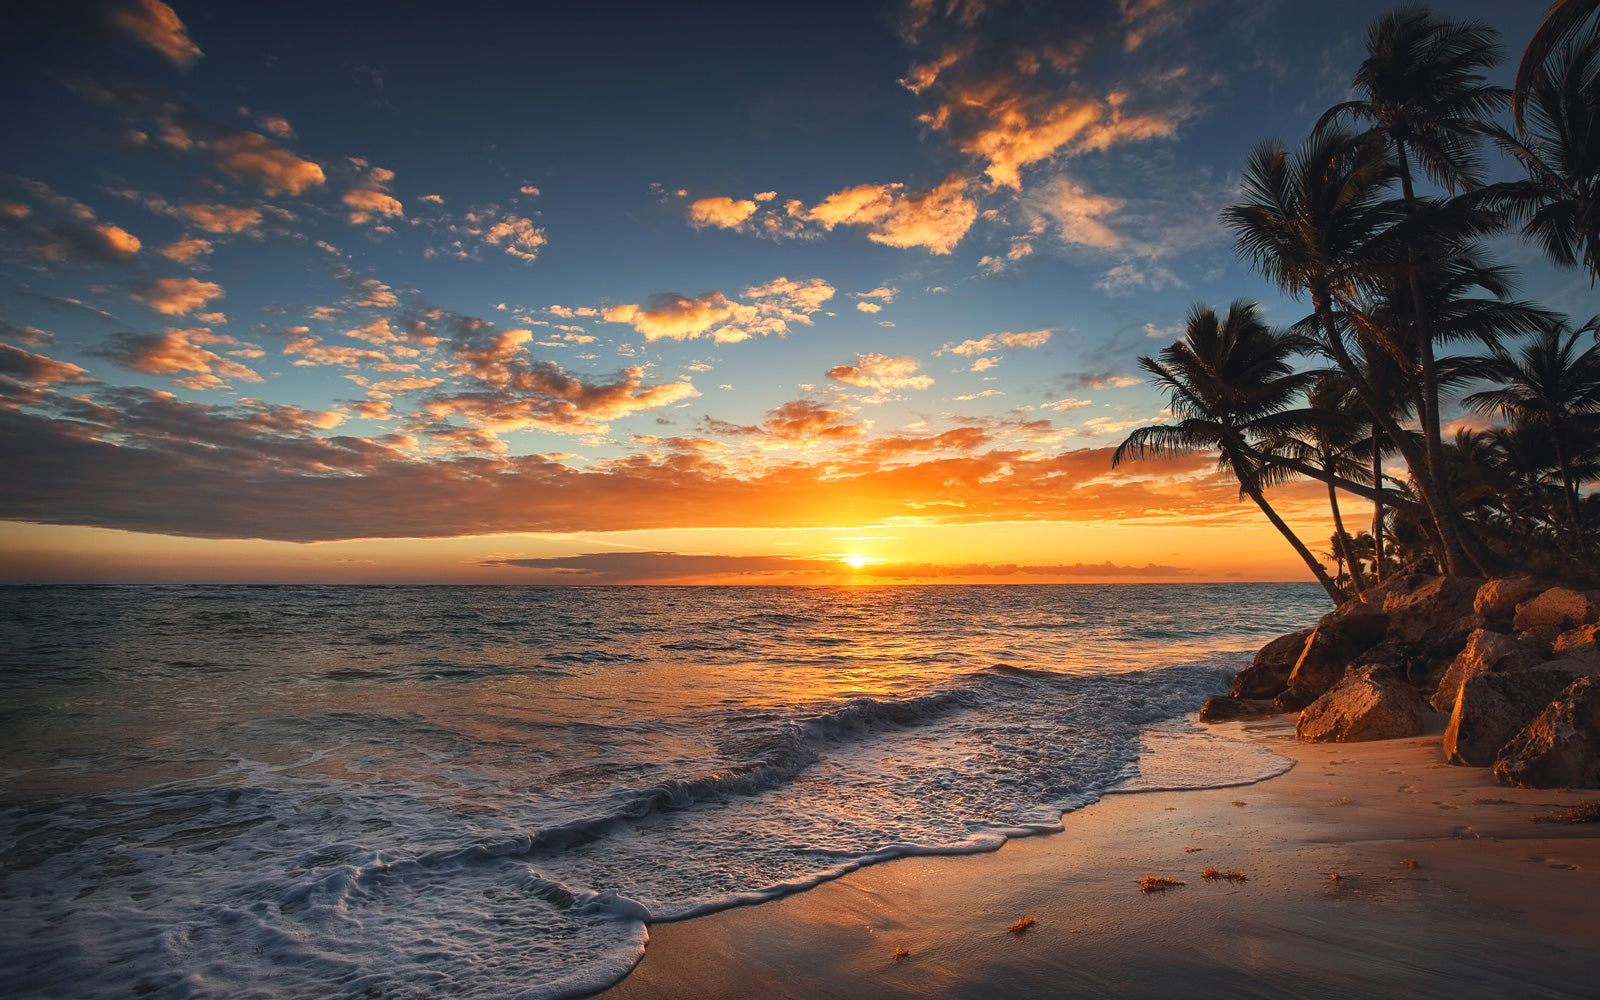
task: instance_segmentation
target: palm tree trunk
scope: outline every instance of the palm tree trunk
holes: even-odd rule
[[[1561,479],[1565,511],[1576,552],[1580,555],[1587,555],[1587,547],[1583,536],[1580,510],[1578,504],[1578,485],[1572,473],[1567,451],[1563,443],[1560,428],[1555,428],[1553,433],[1554,445]]]
[[[1365,589],[1360,570],[1360,564],[1344,528],[1336,490],[1331,482],[1327,486],[1331,512],[1335,526],[1336,551],[1343,552],[1343,562],[1348,565],[1354,593],[1358,594]]]
[[[1267,502],[1258,488],[1247,485],[1243,488],[1271,523],[1285,538],[1306,563],[1319,583],[1336,606],[1342,604],[1346,598],[1344,594],[1330,577],[1320,562],[1304,545]]]
[[[1383,578],[1383,502],[1381,490],[1382,476],[1381,462],[1382,446],[1382,438],[1378,429],[1374,425],[1373,438],[1372,471],[1374,486],[1380,488],[1373,500],[1373,523],[1372,532],[1374,543],[1374,564],[1373,571],[1375,579],[1380,583]]]

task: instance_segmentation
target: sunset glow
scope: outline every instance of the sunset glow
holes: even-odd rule
[[[849,3],[766,11],[708,6],[467,5],[435,20],[360,5],[290,6],[265,21],[232,4],[121,0],[40,8],[22,17],[6,43],[6,159],[0,179],[0,444],[9,470],[0,489],[0,580],[13,582],[932,583],[1307,579],[1305,568],[1208,454],[1111,466],[1109,455],[1130,430],[1168,418],[1134,361],[1178,337],[1189,304],[1253,296],[1277,325],[1305,315],[1236,260],[1216,213],[1233,198],[1243,155],[1262,136],[1299,136],[1345,85],[1306,67],[1350,63],[1377,3],[1328,11],[1228,2],[1040,5]],[[1576,315],[1592,313],[1588,285],[1509,240],[1502,257],[1523,273],[1522,296]],[[1276,486],[1273,504],[1314,549],[1326,550],[1332,527],[1320,485]],[[1538,11],[1464,0],[1442,8],[1526,38]]]

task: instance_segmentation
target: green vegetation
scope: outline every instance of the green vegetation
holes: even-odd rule
[[[1489,84],[1484,74],[1503,58],[1495,30],[1478,22],[1448,22],[1422,7],[1400,7],[1371,24],[1350,101],[1331,107],[1297,149],[1269,139],[1253,149],[1244,169],[1241,202],[1221,213],[1241,255],[1281,290],[1310,303],[1311,314],[1284,331],[1268,328],[1251,302],[1235,301],[1224,319],[1203,303],[1191,308],[1184,338],[1139,363],[1169,397],[1174,423],[1137,429],[1115,451],[1113,465],[1132,458],[1208,450],[1293,547],[1336,604],[1405,564],[1428,563],[1448,573],[1490,575],[1519,568],[1581,580],[1595,574],[1590,554],[1600,539],[1600,497],[1583,489],[1600,478],[1600,321],[1566,317],[1516,298],[1508,270],[1490,258],[1487,240],[1515,233],[1559,265],[1600,277],[1600,0],[1556,0],[1521,61],[1514,91]],[[1275,512],[1266,496],[1274,485],[1301,478],[1325,483],[1335,527],[1327,569]],[[1452,399],[1503,422],[1491,430],[1444,435],[1440,406]],[[1484,154],[1490,143],[1523,168],[1524,180],[1485,183]],[[1341,492],[1373,503],[1371,530],[1349,533],[1340,504]],[[1404,474],[1386,475],[1385,460],[1401,460]]]

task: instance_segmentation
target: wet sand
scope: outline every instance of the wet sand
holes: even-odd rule
[[[1262,742],[1298,762],[1286,775],[1241,788],[1113,795],[1065,817],[1063,833],[1017,840],[992,855],[900,858],[774,902],[651,927],[648,952],[631,976],[601,996],[611,1000],[746,997],[839,998],[892,997],[1594,997],[1600,994],[1600,824],[1534,824],[1529,817],[1600,798],[1597,792],[1500,788],[1488,770],[1447,766],[1440,748],[1441,716],[1424,737],[1364,744],[1317,745],[1294,742],[1292,715],[1250,725],[1229,724],[1213,730]],[[1186,882],[1163,892],[1142,893],[1137,882],[1148,875]],[[1205,867],[1245,872],[1246,881],[1204,880]],[[1020,935],[1008,928],[1030,915],[1036,922]]]

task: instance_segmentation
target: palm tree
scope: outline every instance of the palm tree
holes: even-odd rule
[[[1490,131],[1484,122],[1509,100],[1509,91],[1488,83],[1481,72],[1499,63],[1501,52],[1495,29],[1483,23],[1442,21],[1424,7],[1401,7],[1379,18],[1368,27],[1367,56],[1355,75],[1355,87],[1361,98],[1336,105],[1323,115],[1318,128],[1346,119],[1369,122],[1368,136],[1387,145],[1395,159],[1407,226],[1394,229],[1396,262],[1409,287],[1421,389],[1418,415],[1424,434],[1424,454],[1436,486],[1443,478],[1435,338],[1422,271],[1430,265],[1422,247],[1436,245],[1439,226],[1449,232],[1444,255],[1460,249],[1460,243],[1492,228],[1497,220],[1464,202],[1453,205],[1417,197],[1412,176],[1413,158],[1421,171],[1448,190],[1481,187],[1478,141]],[[1439,529],[1448,536],[1457,530],[1454,510],[1440,511]],[[1435,239],[1422,240],[1419,226],[1435,230]]]
[[[1547,62],[1554,53],[1574,38],[1600,7],[1600,0],[1554,0],[1546,10],[1545,16],[1529,43],[1519,64],[1512,92],[1512,110],[1516,126],[1521,129],[1524,123],[1524,111],[1529,95],[1545,74]]]
[[[1403,209],[1383,199],[1384,188],[1397,171],[1379,142],[1328,128],[1316,130],[1293,156],[1275,139],[1258,144],[1246,165],[1242,185],[1246,201],[1223,210],[1222,219],[1235,232],[1237,250],[1287,293],[1308,294],[1321,329],[1319,345],[1338,364],[1389,441],[1399,448],[1420,490],[1417,495],[1440,534],[1440,556],[1447,573],[1465,574],[1470,568],[1448,494],[1423,452],[1395,420],[1391,401],[1381,396],[1353,358],[1335,315],[1341,308],[1358,313],[1364,292],[1375,290],[1382,270],[1375,246],[1403,216]]]
[[[1488,355],[1475,360],[1474,375],[1501,383],[1500,387],[1472,393],[1463,402],[1481,412],[1496,412],[1508,419],[1543,432],[1553,446],[1562,489],[1564,513],[1573,544],[1581,554],[1586,548],[1579,503],[1580,477],[1576,467],[1583,451],[1594,448],[1600,429],[1600,342],[1579,353],[1577,341],[1589,325],[1576,331],[1563,324],[1550,324],[1530,339],[1515,355],[1498,346]]]
[[[1113,468],[1128,458],[1217,450],[1219,469],[1231,475],[1300,556],[1336,605],[1345,598],[1326,570],[1266,501],[1263,490],[1283,476],[1282,467],[1263,460],[1258,445],[1295,430],[1300,417],[1290,409],[1316,376],[1295,372],[1288,362],[1297,340],[1273,331],[1259,318],[1255,304],[1237,299],[1220,322],[1214,310],[1198,303],[1189,310],[1185,337],[1160,351],[1160,360],[1141,356],[1138,364],[1169,394],[1169,407],[1178,423],[1139,428],[1120,444],[1112,458]]]
[[[1331,474],[1326,481],[1330,511],[1335,525],[1332,545],[1339,578],[1344,575],[1346,565],[1356,593],[1364,589],[1359,560],[1344,525],[1335,477],[1358,479],[1366,475],[1364,459],[1357,457],[1357,448],[1371,423],[1347,381],[1337,373],[1326,372],[1319,375],[1307,394],[1307,406],[1303,409],[1304,427],[1299,433],[1273,445],[1275,450],[1295,454]]]
[[[1590,272],[1591,282],[1600,277],[1600,25],[1554,51],[1540,65],[1542,70],[1530,79],[1519,113],[1518,136],[1497,129],[1496,142],[1522,164],[1528,179],[1496,186],[1490,197],[1508,208],[1514,221],[1522,223],[1524,237],[1538,244],[1552,261],[1562,266],[1582,266]]]

